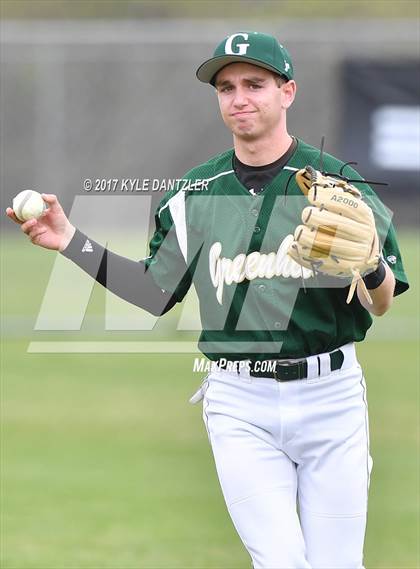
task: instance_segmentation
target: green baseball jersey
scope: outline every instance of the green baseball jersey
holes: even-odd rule
[[[372,323],[371,315],[362,307],[355,294],[350,304],[346,304],[349,280],[325,276],[302,267],[287,254],[296,226],[301,224],[301,213],[308,202],[295,181],[295,171],[309,165],[320,169],[320,151],[298,139],[296,150],[278,175],[257,195],[252,195],[237,178],[232,166],[233,150],[222,153],[188,172],[175,190],[167,193],[158,208],[155,217],[156,229],[150,244],[150,255],[146,262],[156,284],[163,289],[172,293],[181,301],[193,283],[199,299],[202,328],[199,344],[201,351],[210,358],[246,359],[298,358],[333,350],[349,342],[362,340]],[[396,295],[408,288],[390,212],[366,183],[356,182],[357,186],[373,210],[385,260],[396,277]],[[338,174],[343,163],[330,155],[323,154],[323,171]],[[357,172],[346,165],[344,173],[348,178],[362,180]]]

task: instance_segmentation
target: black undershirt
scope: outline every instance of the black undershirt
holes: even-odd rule
[[[275,161],[269,164],[261,166],[252,166],[242,163],[234,153],[233,159],[233,168],[239,180],[250,192],[250,193],[255,195],[263,191],[266,186],[274,179],[287,163],[296,149],[297,143],[296,139],[293,138],[292,142],[285,154]]]
[[[117,255],[94,241],[78,230],[67,247],[62,254],[70,259],[98,282],[121,298],[157,316],[163,315],[171,309],[177,302],[175,295],[161,289],[155,283],[143,260],[136,261]],[[260,193],[277,175],[288,161],[295,150],[297,143],[294,138],[287,152],[273,163],[257,167],[244,164],[234,155],[233,160],[233,166],[235,173],[242,184],[254,195]],[[86,248],[86,242],[89,242],[88,252]],[[188,268],[185,264],[185,273]]]

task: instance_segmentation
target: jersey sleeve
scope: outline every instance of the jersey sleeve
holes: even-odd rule
[[[192,266],[188,266],[187,249],[187,237],[184,196],[179,192],[174,195],[163,199],[157,208],[155,216],[155,230],[149,245],[149,256],[144,259],[147,269],[151,274],[153,279],[158,286],[176,297],[177,302],[181,302],[191,285],[193,272]]]
[[[395,229],[391,221],[383,246],[382,251],[383,258],[394,274],[396,281],[394,296],[396,296],[408,290],[409,286],[408,280],[404,270],[402,258],[399,248]]]

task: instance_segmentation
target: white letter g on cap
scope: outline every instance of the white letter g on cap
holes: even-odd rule
[[[234,46],[237,48],[237,51],[233,51],[232,43],[235,38],[240,37],[247,41],[249,35],[246,33],[240,33],[238,34],[234,34],[229,37],[226,41],[225,46],[225,54],[241,55],[245,55],[250,44],[248,43],[238,43]]]

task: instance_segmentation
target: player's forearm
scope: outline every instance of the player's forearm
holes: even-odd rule
[[[358,285],[357,290],[358,298],[363,307],[375,316],[381,316],[386,313],[392,304],[395,287],[395,278],[390,268],[385,263],[383,264],[385,271],[385,276],[381,283],[375,288],[371,288],[369,282],[367,283],[367,287],[372,300],[374,304],[369,304],[362,292],[360,284]]]
[[[176,298],[156,285],[150,273],[143,262],[134,261],[111,252],[76,229],[66,248],[61,251],[63,255],[70,259],[102,285],[121,298],[137,306],[146,310],[156,316],[160,316],[170,310],[177,303]]]

